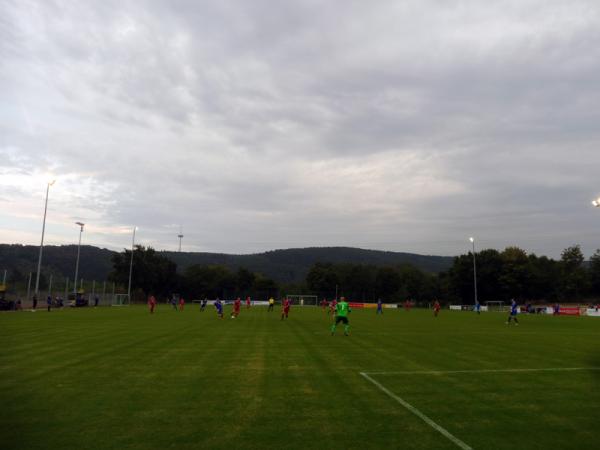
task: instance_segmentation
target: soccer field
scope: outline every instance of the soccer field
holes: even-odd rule
[[[600,384],[600,319],[579,317],[520,316],[520,326],[506,326],[504,314],[442,311],[437,319],[428,311],[385,310],[384,316],[376,316],[374,310],[354,310],[350,315],[352,334],[345,338],[342,326],[332,338],[328,318],[321,309],[294,307],[287,322],[262,307],[243,308],[239,318],[218,320],[212,306],[202,313],[195,304],[178,313],[161,304],[153,316],[143,306],[0,314],[0,411],[1,449],[190,449],[201,448],[336,449],[393,448],[438,449],[517,449],[600,448]]]

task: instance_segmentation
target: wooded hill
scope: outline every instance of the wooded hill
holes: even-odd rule
[[[434,273],[446,270],[452,266],[453,257],[433,256],[396,252],[389,252],[346,247],[315,247],[311,248],[277,250],[254,254],[242,255],[196,252],[158,252],[176,263],[180,273],[192,265],[221,265],[232,269],[245,268],[252,272],[260,273],[280,283],[303,282],[311,266],[318,262],[364,264],[387,266],[403,264],[410,264],[424,271]],[[36,272],[39,247],[14,244],[0,244],[0,270],[9,269],[9,282],[21,282],[27,278],[29,272]],[[68,277],[73,279],[78,246],[72,245],[44,247],[42,272],[47,278],[51,273],[57,279]],[[116,252],[86,245],[81,247],[79,275],[86,280],[105,280],[112,269],[111,257]]]

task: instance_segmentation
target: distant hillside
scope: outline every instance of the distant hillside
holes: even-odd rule
[[[0,244],[0,272],[7,268],[13,281],[19,282],[27,278],[30,272],[36,272],[39,253],[39,246],[32,246]],[[41,273],[48,277],[51,273],[57,279],[68,277],[72,280],[74,276],[77,253],[77,245],[66,245],[64,246],[44,246],[43,254],[42,269]],[[106,249],[102,249],[92,246],[82,245],[80,251],[80,258],[79,277],[85,280],[105,280],[112,267],[111,257],[114,252]]]
[[[249,255],[236,255],[213,253],[159,252],[163,255],[173,260],[181,271],[194,264],[210,265],[223,265],[233,269],[244,267],[251,271],[261,273],[279,282],[302,282],[310,268],[315,262],[354,263],[381,265],[395,265],[408,263],[428,272],[438,272],[448,269],[453,261],[453,257],[429,256],[406,253],[369,250],[345,247],[320,247],[312,248],[277,250]],[[39,246],[29,246],[0,244],[0,270],[7,269],[19,277],[25,276],[36,269]],[[74,244],[67,246],[44,246],[43,273],[61,278],[66,277],[73,278],[74,274],[77,248]],[[87,280],[105,280],[112,268],[111,259],[113,251],[90,246],[81,246],[80,276]]]
[[[258,254],[244,255],[233,255],[209,253],[193,253],[161,252],[175,262],[181,271],[192,264],[220,264],[233,268],[244,267],[254,272],[259,272],[279,282],[296,282],[303,281],[311,266],[318,262],[347,263],[356,263],[378,265],[393,265],[409,263],[425,271],[432,272],[438,272],[448,269],[452,263],[454,257],[428,256],[406,253],[379,251],[345,247],[316,247],[311,248],[276,250]]]

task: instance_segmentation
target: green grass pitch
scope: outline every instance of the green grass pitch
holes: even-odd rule
[[[240,318],[218,320],[212,306],[201,314],[197,305],[186,305],[185,312],[176,312],[161,304],[152,316],[141,306],[0,314],[0,449],[256,449],[363,449],[367,448],[448,449],[461,447],[397,400],[402,400],[467,447],[482,449],[591,449],[600,447],[600,369],[600,336],[600,319],[580,317],[520,316],[520,326],[506,326],[504,314],[442,311],[437,319],[428,311],[386,310],[384,316],[376,316],[374,310],[354,310],[350,316],[352,335],[346,338],[340,326],[335,337],[329,335],[329,320],[321,309],[293,307],[288,321],[279,321],[279,312],[268,313],[265,307],[242,309]]]

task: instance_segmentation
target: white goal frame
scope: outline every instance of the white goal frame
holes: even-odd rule
[[[318,306],[318,296],[314,295],[294,294],[290,295],[283,296],[291,301],[292,305],[307,306]]]
[[[128,294],[115,294],[113,297],[112,301],[111,306],[129,306],[130,304],[129,298]]]
[[[488,301],[486,302],[487,310],[490,312],[501,312],[505,311],[504,305],[504,301]]]

